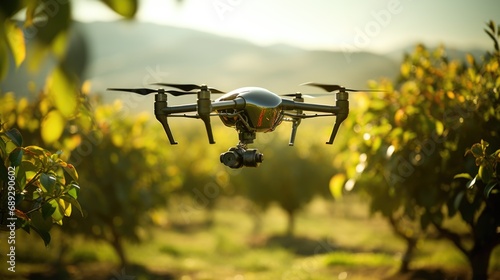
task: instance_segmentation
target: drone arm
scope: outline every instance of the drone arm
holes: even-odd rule
[[[240,110],[245,108],[246,103],[244,99],[242,98],[235,98],[237,99],[220,101],[212,103],[212,110],[224,110],[233,109]]]
[[[335,115],[338,114],[341,109],[339,106],[331,106],[327,105],[315,104],[296,102],[292,100],[289,100],[285,99],[283,100],[282,101],[282,105],[281,105],[283,110],[293,110],[312,111],[326,113],[331,113]]]
[[[200,117],[205,125],[209,142],[211,144],[215,143],[211,126],[210,119],[210,113],[215,110],[238,109],[243,109],[245,106],[245,100],[241,98],[237,98],[233,100],[220,101],[216,102],[212,102],[208,99],[199,99],[196,104],[192,104],[173,106],[164,106],[156,110],[157,114],[156,113],[157,118],[162,124],[170,140],[171,144],[177,144],[173,139],[170,129],[167,122],[167,118],[169,114],[173,114],[193,112],[198,112],[199,119]]]
[[[296,135],[297,129],[301,121],[301,119],[295,118],[294,117],[292,125],[292,129],[289,142],[289,146],[294,146],[295,139]]]
[[[169,115],[168,114],[182,113],[195,112],[197,111],[197,104],[188,104],[186,105],[172,106],[161,108],[162,113]]]
[[[347,93],[338,93],[337,96],[337,100],[336,105],[338,106],[339,110],[337,114],[336,121],[332,131],[329,141],[325,143],[327,144],[333,144],[334,139],[339,129],[341,123],[347,118],[349,111],[349,104],[348,97]]]
[[[166,95],[165,95],[160,94],[155,97],[155,102],[154,107],[155,115],[157,119],[162,125],[166,133],[170,143],[172,145],[178,144],[174,139],[167,120],[167,113],[164,112],[165,109],[168,108],[168,104],[166,99]]]
[[[334,139],[339,129],[341,123],[347,118],[349,111],[349,104],[346,93],[342,93],[337,95],[337,99],[336,106],[332,106],[316,104],[303,103],[285,99],[282,102],[282,106],[283,110],[294,110],[313,111],[325,113],[331,113],[336,116],[336,121],[332,132],[329,141],[325,144],[333,144]],[[292,129],[292,133],[289,145],[293,145],[293,142],[298,124],[295,119]],[[298,116],[293,116],[296,118],[302,118],[299,114]]]
[[[236,98],[238,99],[224,101],[214,102],[211,103],[211,111],[218,110],[237,109],[237,110],[245,108],[245,101],[241,98]],[[188,105],[183,105],[164,107],[160,109],[163,114],[172,114],[181,113],[196,112],[198,105],[196,104],[186,104]]]
[[[167,116],[165,115],[156,115],[157,120],[161,123],[166,133],[170,143],[170,144],[174,145],[179,143],[174,140],[174,139],[167,120]]]

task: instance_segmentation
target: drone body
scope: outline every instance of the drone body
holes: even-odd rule
[[[283,112],[280,107],[282,100],[279,96],[266,89],[255,87],[247,87],[238,89],[232,91],[215,100],[215,102],[234,100],[238,98],[245,100],[245,107],[241,115],[243,119],[247,122],[249,129],[253,129],[256,132],[269,132],[274,130],[281,122],[283,118]],[[231,113],[232,109],[219,110],[219,112],[224,114],[219,116],[224,124],[229,127],[238,127],[240,119],[234,117],[230,117],[226,115]]]
[[[330,92],[337,91],[335,105],[327,105],[308,103],[303,102],[306,95],[299,93],[281,95],[287,97],[295,97],[291,99],[283,98],[266,89],[257,87],[246,87],[237,89],[227,93],[215,100],[211,101],[211,93],[224,93],[216,89],[210,88],[205,85],[157,83],[158,85],[177,88],[183,91],[159,89],[154,90],[145,88],[132,89],[116,88],[111,88],[107,90],[129,91],[143,95],[156,93],[155,97],[154,112],[157,119],[162,125],[171,144],[177,144],[169,127],[168,118],[179,117],[198,118],[204,122],[210,144],[215,143],[211,126],[211,116],[218,116],[226,126],[235,128],[239,136],[239,143],[220,156],[220,162],[231,168],[240,168],[244,166],[257,167],[263,160],[263,155],[255,149],[248,149],[247,145],[253,142],[257,132],[271,132],[284,121],[292,121],[292,130],[289,145],[293,147],[297,129],[302,119],[327,116],[337,116],[330,139],[326,144],[332,144],[341,123],[346,119],[349,112],[348,91],[358,91],[334,85],[311,83],[306,84],[318,87]],[[191,94],[197,94],[197,102],[191,104],[168,106],[168,93],[175,96]],[[313,114],[307,114],[303,112],[317,112]],[[193,92],[196,88],[199,91]]]

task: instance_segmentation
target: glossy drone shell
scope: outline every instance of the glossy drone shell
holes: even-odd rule
[[[240,113],[246,120],[251,128],[258,132],[266,132],[273,131],[281,122],[283,118],[283,111],[281,107],[282,99],[274,93],[266,89],[258,87],[243,87],[229,92],[217,99],[215,102],[226,101],[241,98],[245,101],[245,109]],[[220,118],[225,125],[229,127],[233,127],[237,125],[239,118],[235,116],[229,116],[221,115]],[[235,113],[235,109],[219,110],[218,113]]]

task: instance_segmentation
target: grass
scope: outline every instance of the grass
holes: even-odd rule
[[[384,254],[385,253],[365,252],[357,253],[341,251],[342,252],[338,252],[330,253],[326,256],[324,260],[326,265],[330,266],[334,266],[359,267],[367,267],[388,266],[392,266],[396,265],[398,261],[394,255]]]
[[[111,247],[104,243],[75,238],[64,261],[72,264],[66,269],[73,278],[116,279],[116,275],[125,274],[134,276],[138,279],[180,279],[184,280],[221,279],[298,279],[381,279],[393,276],[397,270],[404,243],[394,236],[386,221],[377,215],[369,216],[366,203],[358,197],[347,197],[343,200],[333,203],[322,200],[316,200],[297,216],[295,238],[283,236],[286,226],[286,215],[276,207],[270,208],[262,217],[262,232],[253,233],[253,219],[241,203],[228,200],[221,202],[213,214],[214,225],[205,224],[206,213],[199,211],[191,213],[189,221],[180,219],[178,213],[170,211],[167,219],[176,223],[166,223],[164,227],[152,228],[145,241],[139,244],[125,243],[125,249],[132,266],[124,268],[117,267],[117,259]],[[436,268],[461,274],[467,273],[467,261],[448,241],[425,240],[418,244],[418,250],[412,265],[413,269]],[[20,233],[18,246],[20,279],[26,274],[47,270],[47,266],[39,265],[45,262],[54,263],[58,258],[59,242],[64,237],[55,231],[51,247],[47,248],[36,238]],[[496,249],[491,268],[500,270],[500,250]]]

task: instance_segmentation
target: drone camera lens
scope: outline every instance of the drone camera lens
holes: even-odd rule
[[[231,168],[235,169],[240,168],[244,166],[249,167],[257,167],[263,160],[263,154],[258,152],[256,149],[250,149],[246,150],[241,148],[233,148],[226,152],[220,155],[220,161],[225,165]]]
[[[229,152],[222,153],[220,156],[220,161],[225,165],[231,168],[235,168],[234,169],[242,167],[242,161],[241,157],[237,152],[233,151],[227,151]]]

